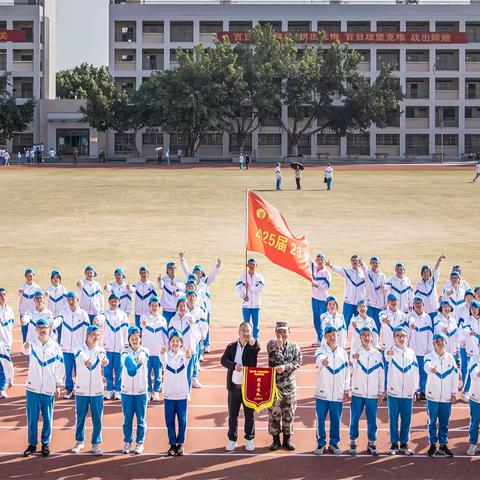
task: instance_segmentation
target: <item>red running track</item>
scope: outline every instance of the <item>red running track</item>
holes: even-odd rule
[[[212,329],[212,350],[203,363],[199,378],[205,387],[193,391],[189,405],[187,438],[184,458],[164,456],[168,447],[163,412],[163,402],[149,404],[147,416],[148,426],[144,456],[122,455],[122,418],[120,401],[106,401],[104,410],[103,457],[94,457],[88,453],[91,423],[87,420],[87,438],[85,454],[76,455],[69,452],[74,443],[74,400],[58,400],[55,405],[52,455],[46,459],[40,457],[24,458],[20,455],[26,446],[26,424],[24,384],[26,372],[26,359],[20,354],[20,332],[16,328],[13,355],[16,374],[15,385],[9,392],[9,398],[0,401],[0,479],[11,478],[34,479],[57,478],[166,478],[202,480],[220,478],[264,479],[343,478],[384,478],[387,474],[395,478],[476,478],[480,471],[480,457],[467,458],[469,412],[468,405],[459,402],[454,406],[450,427],[450,445],[457,456],[452,459],[427,457],[426,414],[424,404],[415,404],[412,426],[411,445],[415,452],[413,457],[390,457],[383,454],[376,458],[366,455],[366,423],[362,420],[359,444],[360,455],[354,458],[347,455],[314,457],[312,453],[316,443],[315,434],[314,388],[316,371],[313,359],[312,330],[311,325],[296,325],[292,327],[291,339],[300,343],[303,355],[303,366],[297,373],[297,406],[294,440],[297,450],[291,453],[284,450],[272,453],[268,449],[271,439],[267,432],[268,418],[266,410],[256,417],[255,453],[247,453],[244,449],[241,431],[239,445],[234,453],[225,452],[227,421],[225,378],[226,372],[220,364],[220,357],[227,343],[236,339],[236,325],[215,325]],[[388,413],[384,402],[379,409],[378,449],[382,453],[388,449]],[[273,334],[273,326],[262,325],[262,350],[259,357],[259,365],[266,365],[265,343]],[[342,419],[342,448],[348,449],[349,404],[346,404]]]

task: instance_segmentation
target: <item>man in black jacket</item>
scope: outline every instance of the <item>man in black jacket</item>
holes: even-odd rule
[[[221,359],[221,364],[228,369],[227,378],[229,422],[228,441],[226,447],[226,451],[234,451],[237,445],[238,421],[238,417],[241,405],[243,405],[245,420],[245,447],[247,451],[254,451],[255,447],[253,441],[255,433],[254,416],[254,410],[243,404],[241,387],[243,382],[243,367],[256,367],[258,354],[260,350],[260,345],[253,337],[251,324],[244,322],[239,325],[239,339],[229,344],[226,349]]]

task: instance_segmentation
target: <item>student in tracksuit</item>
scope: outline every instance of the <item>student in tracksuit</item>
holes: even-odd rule
[[[106,385],[105,399],[109,400],[113,398],[117,400],[121,400],[121,384],[123,365],[121,361],[121,353],[128,342],[128,331],[129,325],[128,318],[125,313],[118,308],[120,301],[119,297],[112,293],[109,298],[109,308],[101,315],[95,318],[94,323],[100,326],[102,330],[102,336],[103,346],[106,351],[106,355],[109,363],[104,370]]]
[[[386,352],[393,347],[395,343],[393,336],[395,329],[402,326],[404,327],[408,326],[407,315],[398,309],[398,295],[391,293],[387,296],[387,307],[380,315],[380,320],[382,325],[380,333],[379,346],[380,350],[383,352],[384,358],[385,384],[385,389],[387,384],[387,376],[389,363],[386,356]]]
[[[462,279],[463,271],[462,267],[459,265],[453,265],[452,268],[452,272],[456,272],[459,276],[460,280],[459,283],[459,287],[466,291],[466,290],[470,289],[470,285],[467,281]],[[450,289],[452,286],[451,278],[444,283],[442,291]]]
[[[205,292],[197,281],[196,275],[190,274],[185,284],[186,292],[190,292],[190,301],[185,292],[189,312],[195,317],[195,323],[199,328],[201,340],[197,343],[197,360],[196,364],[199,368],[199,362],[203,361],[204,348],[204,344],[209,335],[209,328],[207,308],[206,304],[208,299],[205,296]],[[195,367],[194,374],[194,379],[198,372],[197,366]],[[198,384],[201,388],[201,385],[198,381]]]
[[[8,297],[6,289],[0,287],[0,349],[2,349],[2,353],[0,355],[0,359],[4,360],[4,363],[0,362],[0,399],[7,398],[6,386],[9,386],[9,379],[7,370],[9,367],[5,362],[8,362],[8,358],[10,358],[10,365],[11,363],[10,353],[13,341],[12,331],[15,319],[13,309],[7,305],[7,299]],[[13,379],[13,369],[11,378]]]
[[[475,295],[473,290],[465,290],[465,301],[463,305],[459,310],[458,315],[458,325],[460,333],[460,346],[459,353],[460,351],[461,371],[462,391],[461,400],[466,403],[468,403],[467,393],[465,391],[469,358],[466,347],[466,338],[469,333],[465,328],[465,325],[469,319],[471,314],[470,309],[471,304],[475,299]]]
[[[372,256],[370,260],[370,269],[369,271],[360,259],[360,266],[363,272],[365,279],[365,299],[368,306],[367,315],[375,321],[377,333],[381,329],[380,316],[381,311],[385,309],[386,301],[386,293],[388,288],[385,284],[386,280],[384,273],[380,271],[380,259],[376,256]]]
[[[317,377],[315,391],[317,430],[317,447],[314,451],[314,455],[323,455],[326,445],[326,434],[325,425],[327,414],[330,419],[330,431],[329,450],[336,455],[343,453],[339,447],[340,439],[340,431],[343,402],[347,401],[350,388],[350,372],[347,352],[338,345],[338,331],[333,325],[327,325],[324,330],[325,344],[317,349],[315,353],[316,365],[319,370]]]
[[[161,299],[162,313],[166,320],[169,327],[170,325],[170,320],[175,316],[178,298],[184,297],[185,285],[177,279],[175,273],[177,268],[174,262],[168,262],[166,265],[166,275],[158,277],[158,286],[161,292]]]
[[[77,286],[80,291],[80,308],[86,311],[89,316],[90,322],[92,323],[96,316],[100,315],[104,310],[104,300],[102,288],[99,282],[93,279],[98,275],[92,265],[88,265],[85,269],[85,278],[77,280]]]
[[[459,358],[459,340],[460,336],[457,321],[452,315],[452,306],[447,300],[441,300],[439,308],[439,312],[435,318],[434,323],[434,333],[441,333],[445,334],[448,340],[446,347],[446,351],[452,354],[456,360]]]
[[[439,267],[443,259],[446,259],[445,255],[441,255],[438,259],[434,267],[433,272],[428,265],[423,265],[421,268],[421,279],[416,283],[414,295],[422,298],[424,303],[424,311],[429,314],[432,320],[435,318],[438,308],[438,297],[437,288],[440,275]],[[420,371],[424,370],[420,366]]]
[[[453,453],[448,448],[448,429],[451,412],[452,403],[456,403],[456,396],[458,391],[459,377],[457,366],[454,357],[444,349],[448,339],[441,333],[436,333],[433,338],[434,351],[425,356],[424,370],[427,374],[427,407],[429,440],[430,446],[427,453],[429,456],[440,455],[453,457]],[[437,451],[437,442],[438,440],[439,446]]]
[[[147,266],[142,265],[139,269],[139,273],[140,279],[132,286],[135,293],[134,309],[135,319],[135,325],[140,329],[140,317],[149,313],[149,301],[152,296],[157,296],[154,282],[149,279],[149,270]]]
[[[192,375],[192,388],[201,388],[202,386],[199,380],[199,376],[201,351],[202,344],[208,333],[208,323],[206,315],[206,312],[196,305],[197,293],[193,290],[187,290],[186,295],[186,300],[188,312],[193,316],[195,326],[197,330],[197,338],[198,338],[194,365]]]
[[[217,262],[215,267],[207,277],[204,270],[201,265],[195,265],[192,271],[192,273],[196,275],[198,280],[198,290],[200,290],[203,298],[204,296],[208,326],[210,327],[211,318],[211,295],[209,289],[210,285],[213,283],[221,269],[221,258],[217,258]],[[180,253],[180,258],[181,266],[185,275],[188,276],[189,272],[188,264],[185,259],[184,253]],[[210,350],[210,328],[208,329],[207,336],[205,337],[203,352],[208,354]],[[198,296],[200,296],[200,292],[196,292]]]
[[[396,328],[394,332],[394,338],[395,346],[386,351],[386,355],[389,365],[387,379],[387,388],[391,446],[387,454],[394,455],[399,452],[408,455],[412,455],[413,451],[408,446],[412,417],[413,397],[419,383],[419,372],[415,352],[411,349],[407,347],[408,339],[408,331],[406,327],[402,326]],[[400,418],[400,430],[397,426]],[[398,444],[400,441],[400,449]]]
[[[312,288],[312,296],[311,301],[314,327],[317,335],[317,342],[319,346],[323,338],[323,334],[321,324],[321,315],[326,312],[326,298],[329,297],[329,290],[331,283],[331,275],[325,264],[326,258],[323,253],[318,253],[316,256],[315,262],[311,261],[312,279],[313,279]]]
[[[52,424],[55,390],[58,394],[64,380],[64,368],[62,352],[59,345],[50,336],[50,325],[48,320],[38,318],[35,329],[36,339],[31,342],[27,340],[23,345],[21,352],[29,357],[28,372],[26,384],[26,403],[28,434],[28,447],[24,452],[24,456],[31,456],[36,452],[38,436],[38,425],[40,410],[42,414],[43,424],[41,435],[42,455],[46,457],[50,454],[49,446],[52,434]]]
[[[478,354],[480,338],[480,302],[472,301],[470,305],[470,315],[467,321],[463,325],[462,331],[465,342],[465,348],[467,359],[467,365],[469,365],[474,357]],[[471,381],[469,370],[471,369],[467,367],[467,373],[465,377],[465,383],[462,394],[462,399],[465,401],[470,389]]]
[[[4,343],[0,342],[0,399],[7,398],[6,390],[11,388],[13,385],[14,376],[14,372],[13,363],[10,354],[10,349],[7,348]]]
[[[402,312],[407,313],[413,308],[413,290],[412,285],[409,279],[405,274],[405,267],[403,263],[397,263],[395,266],[395,275],[388,279],[385,284],[388,288],[387,293],[393,293],[397,295],[399,304],[398,307]]]
[[[66,399],[72,398],[74,387],[73,374],[76,373],[76,368],[74,356],[76,349],[84,343],[87,329],[90,324],[89,318],[87,313],[79,307],[79,298],[77,293],[72,291],[66,294],[68,307],[54,319],[54,326],[57,330],[61,329],[62,333],[60,344],[63,354],[65,369],[65,387],[66,391],[64,397]]]
[[[478,450],[478,439],[480,423],[480,353],[477,353],[471,360],[469,366],[470,382],[469,399],[470,415],[469,438],[469,447],[466,453],[470,456],[474,456]]]
[[[164,347],[162,351],[162,361],[165,368],[165,374],[163,391],[164,399],[164,405],[165,421],[168,431],[169,449],[167,453],[168,456],[182,456],[184,453],[184,446],[186,434],[188,397],[190,389],[186,371],[188,365],[191,360],[191,350],[183,345],[183,337],[181,333],[174,329],[170,331],[169,340],[169,348]],[[176,419],[178,423],[178,432],[176,428]]]
[[[124,444],[123,453],[128,455],[131,451],[133,438],[133,417],[136,416],[137,422],[135,454],[142,454],[144,450],[144,443],[147,424],[146,418],[148,398],[147,393],[147,367],[149,355],[148,349],[141,345],[141,331],[137,326],[131,326],[128,331],[128,345],[123,351],[121,355],[121,361],[123,366],[122,377],[122,395],[121,400],[124,417],[123,427],[124,439]]]
[[[334,272],[344,277],[344,295],[343,314],[346,324],[348,330],[351,318],[358,313],[356,309],[357,302],[365,298],[365,279],[363,271],[360,268],[361,258],[357,255],[353,255],[351,258],[351,268],[344,268],[333,265],[328,259],[325,264]]]
[[[105,349],[100,346],[100,328],[96,325],[89,325],[86,331],[86,335],[83,343],[77,347],[74,354],[77,374],[76,377],[75,392],[76,430],[75,436],[76,444],[72,449],[72,453],[80,453],[85,446],[84,442],[85,436],[85,423],[89,408],[91,410],[93,428],[91,441],[92,445],[92,453],[95,455],[102,455],[101,445],[102,439],[103,395],[103,384],[102,367],[108,366],[108,361]]]
[[[374,347],[373,343],[374,333],[371,327],[365,326],[361,328],[359,336],[361,344],[355,352],[351,352],[350,359],[352,366],[351,393],[352,394],[350,412],[350,448],[349,453],[356,456],[357,452],[356,440],[359,438],[359,421],[365,408],[367,423],[368,452],[376,457],[378,454],[376,446],[377,432],[377,419],[378,403],[382,401],[384,396],[384,384],[383,357],[380,351]]]
[[[184,350],[189,349],[191,353],[191,357],[188,364],[187,371],[187,376],[189,388],[193,387],[192,382],[196,358],[197,344],[201,338],[193,315],[189,312],[185,297],[183,297],[178,299],[177,306],[177,313],[171,320],[169,326],[169,333],[174,330],[182,333],[183,345]]]
[[[247,272],[240,277],[235,286],[236,293],[242,301],[242,311],[243,321],[247,323],[251,323],[253,327],[254,340],[258,340],[259,334],[259,323],[261,303],[261,297],[264,287],[264,277],[256,271],[257,263],[253,257],[247,260]]]
[[[419,386],[417,399],[424,402],[426,399],[425,393],[427,379],[427,375],[424,366],[424,360],[426,355],[432,351],[433,347],[432,341],[433,333],[433,325],[431,317],[423,310],[424,306],[424,301],[422,297],[416,296],[413,300],[413,310],[407,315],[407,319],[410,330],[408,346],[416,353],[417,362],[419,367]]]
[[[62,278],[59,270],[52,270],[51,275],[51,285],[47,287],[45,293],[48,298],[48,302],[47,307],[52,313],[54,318],[58,316],[61,312],[67,308],[67,304],[66,297],[67,291],[65,287],[61,283]]]
[[[167,323],[160,310],[160,301],[156,296],[150,297],[149,304],[150,311],[149,314],[141,316],[140,322],[142,330],[142,345],[149,350],[149,356],[147,366],[147,377],[149,398],[156,402],[160,401],[160,395],[162,379],[161,372],[162,368],[161,359],[161,354],[162,348],[168,344],[168,330]]]
[[[450,275],[451,286],[443,290],[442,295],[442,300],[448,301],[452,307],[452,312],[451,316],[455,318],[458,321],[461,308],[464,304],[465,300],[465,289],[462,288],[460,284],[460,274],[454,270]]]
[[[120,299],[120,304],[119,309],[126,313],[129,317],[132,310],[132,294],[134,293],[135,289],[128,284],[125,280],[126,276],[122,268],[116,268],[114,271],[114,280],[106,283],[104,289],[108,296],[112,293],[116,294]]]
[[[21,323],[22,341],[25,342],[27,338],[28,324],[23,323],[22,320],[26,312],[34,307],[34,300],[36,291],[41,291],[41,287],[36,283],[34,281],[35,276],[35,272],[31,268],[27,268],[24,274],[25,278],[25,282],[20,286],[18,291],[19,295],[19,318]]]
[[[372,346],[376,349],[379,338],[379,332],[377,329],[376,323],[373,318],[369,317],[368,314],[367,304],[365,300],[360,300],[357,304],[358,315],[352,318],[351,325],[351,329],[352,333],[351,338],[351,348],[350,355],[354,354],[361,346],[361,341],[360,336],[362,329],[366,327],[371,329],[372,333]]]
[[[324,333],[327,326],[330,325],[335,327],[337,332],[337,343],[341,348],[345,348],[347,340],[347,329],[344,318],[342,314],[338,313],[338,304],[335,297],[332,295],[326,298],[326,312],[321,315],[321,328]],[[325,335],[321,343],[323,345],[327,344]]]
[[[26,325],[27,328],[26,333],[26,340],[31,342],[36,340],[37,337],[36,332],[36,323],[38,319],[42,318],[47,320],[49,324],[50,336],[54,337],[52,328],[53,324],[53,315],[51,311],[46,308],[45,294],[41,291],[37,291],[34,295],[34,307],[26,311],[21,320],[22,325]]]

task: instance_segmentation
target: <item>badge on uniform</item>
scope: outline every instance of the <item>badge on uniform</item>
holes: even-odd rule
[[[244,367],[244,380],[242,386],[242,396],[244,404],[250,408],[254,409],[257,413],[272,406],[279,394],[276,387],[276,373],[274,368],[266,367],[267,368],[251,367]]]

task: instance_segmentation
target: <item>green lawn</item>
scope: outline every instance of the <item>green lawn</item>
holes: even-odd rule
[[[240,318],[239,300],[234,293],[234,284],[244,268],[244,249],[245,187],[253,189],[281,210],[296,234],[306,234],[313,254],[321,249],[337,264],[346,265],[351,254],[358,253],[366,258],[373,254],[380,256],[384,273],[390,274],[396,261],[404,261],[412,283],[417,280],[421,263],[432,264],[441,253],[448,255],[442,270],[442,284],[453,262],[464,265],[465,277],[471,284],[480,283],[478,204],[480,185],[470,183],[473,170],[432,172],[418,171],[341,171],[336,173],[334,191],[324,192],[322,169],[305,171],[302,192],[294,191],[293,171],[284,168],[284,192],[273,192],[275,182],[273,169],[252,169],[244,173],[233,169],[204,168],[160,170],[150,169],[1,169],[0,173],[0,201],[3,206],[0,233],[0,284],[10,290],[10,304],[16,304],[16,291],[23,278],[23,269],[29,265],[37,271],[37,280],[44,289],[49,283],[49,271],[60,267],[67,289],[82,275],[85,264],[93,264],[98,270],[101,284],[110,279],[115,266],[124,266],[131,282],[136,281],[138,265],[148,264],[155,279],[170,259],[178,260],[178,252],[185,251],[190,264],[201,263],[209,270],[220,255],[223,269],[213,287],[215,320],[238,322]],[[297,322],[310,321],[310,288],[305,280],[270,263],[255,253],[266,282],[262,319],[272,322],[281,318]],[[332,292],[341,297],[343,290],[343,280],[335,275]]]

